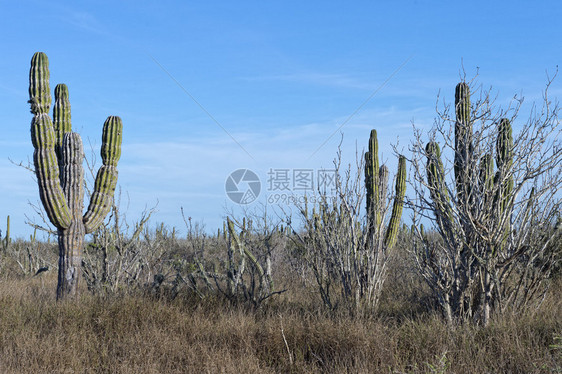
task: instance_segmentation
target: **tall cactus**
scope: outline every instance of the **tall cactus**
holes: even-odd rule
[[[427,183],[433,203],[432,207],[441,236],[454,254],[455,261],[451,263],[453,279],[447,278],[444,272],[435,275],[448,291],[447,299],[448,318],[452,320],[452,315],[463,315],[474,316],[478,308],[483,312],[483,321],[488,321],[490,309],[493,303],[492,282],[489,265],[498,259],[498,254],[505,247],[511,231],[510,223],[513,200],[513,141],[510,121],[504,118],[497,123],[495,157],[497,170],[494,172],[494,158],[492,153],[481,153],[484,149],[478,139],[473,139],[469,86],[462,81],[455,88],[455,105],[456,119],[455,123],[454,172],[456,196],[450,196],[444,179],[445,175],[439,147],[436,142],[428,142],[425,151],[427,159]],[[483,297],[477,300],[472,297],[482,291]]]
[[[57,299],[76,295],[81,274],[81,267],[84,235],[93,231],[101,224],[111,207],[118,174],[116,167],[121,154],[122,126],[121,118],[114,116],[107,117],[103,128],[101,154],[103,164],[97,174],[94,189],[87,212],[82,216],[84,192],[83,187],[84,173],[82,163],[84,155],[82,141],[80,135],[71,131],[71,120],[68,88],[63,83],[55,87],[55,103],[53,109],[53,121],[49,116],[51,101],[49,82],[49,65],[47,56],[41,52],[36,52],[31,61],[29,93],[30,97],[31,111],[34,115],[31,126],[31,136],[34,149],[34,163],[39,189],[40,197],[48,217],[58,231],[59,255],[59,267],[57,291]]]
[[[374,226],[377,230],[379,228],[381,216],[381,208],[380,204],[385,200],[381,200],[379,192],[379,187],[380,173],[383,172],[379,167],[378,152],[378,144],[377,133],[375,129],[372,129],[370,135],[368,149],[365,155],[365,174],[366,196],[366,207],[370,220],[370,224]]]
[[[396,241],[403,208],[403,206],[406,188],[406,161],[405,157],[401,155],[399,158],[399,163],[396,178],[395,191],[395,195],[392,212],[385,238],[385,244],[388,248],[392,248]]]
[[[496,160],[498,169],[496,175],[497,190],[496,192],[494,208],[501,220],[502,217],[504,222],[500,223],[504,230],[499,248],[501,251],[504,246],[509,236],[511,229],[509,217],[503,213],[509,209],[510,200],[512,195],[514,183],[511,168],[513,164],[513,144],[512,129],[510,121],[506,118],[502,118],[498,126],[498,136],[496,144]]]
[[[490,206],[489,204],[493,201],[492,196],[490,196],[490,191],[493,191],[494,187],[494,163],[493,158],[491,154],[487,153],[482,156],[480,160],[479,173],[479,195],[481,198],[480,204],[485,208]],[[488,217],[489,213],[485,216]]]
[[[455,151],[454,166],[457,194],[458,201],[464,204],[470,204],[468,200],[472,197],[472,192],[470,188],[470,182],[471,178],[470,171],[470,159],[472,152],[472,123],[470,115],[470,90],[467,83],[461,82],[456,86],[455,93],[455,112],[456,116],[455,129]]]
[[[427,174],[428,184],[430,188],[430,194],[435,203],[439,204],[443,204],[449,201],[448,192],[444,184],[444,168],[441,159],[441,153],[439,145],[435,142],[430,142],[426,145],[427,165]]]
[[[370,134],[368,150],[365,154],[365,175],[366,197],[366,207],[370,232],[382,238],[381,226],[383,213],[386,207],[386,191],[388,179],[388,169],[384,165],[379,168],[377,131],[373,129]],[[392,212],[386,232],[384,235],[384,245],[388,248],[392,248],[396,240],[401,216],[406,187],[406,161],[404,156],[400,155],[395,187],[395,194]]]
[[[444,179],[444,167],[441,158],[441,151],[437,142],[429,142],[426,146],[427,166],[426,164],[428,185],[430,192],[430,197],[432,198],[438,226],[442,232],[450,236],[452,232],[452,213],[450,205],[450,198]]]
[[[474,169],[474,148],[472,136],[472,120],[470,116],[470,92],[467,83],[461,82],[455,88],[455,107],[456,111],[455,132],[455,152],[454,167],[457,207],[461,210],[474,212],[477,207],[477,197],[481,198],[478,204],[486,211],[494,213],[483,215],[486,219],[503,216],[506,221],[504,213],[508,207],[513,189],[513,177],[510,170],[513,163],[513,142],[511,125],[509,120],[504,118],[499,121],[497,130],[496,149],[496,157],[497,170],[494,177],[494,162],[491,154],[485,154],[481,157],[476,179],[472,178],[472,173]],[[426,147],[427,165],[427,178],[439,225],[443,228],[449,224],[451,219],[451,213],[450,201],[446,187],[443,181],[443,165],[440,159],[441,155],[438,144],[434,142],[429,142]],[[465,228],[465,235],[470,235],[472,224],[467,224]],[[505,228],[509,230],[509,222],[504,222]]]
[[[502,212],[506,209],[509,202],[509,197],[513,189],[513,177],[511,174],[510,170],[513,163],[513,144],[512,129],[510,121],[505,118],[500,120],[496,145],[496,161],[498,169],[497,176],[499,185],[499,198],[498,202],[500,211]]]

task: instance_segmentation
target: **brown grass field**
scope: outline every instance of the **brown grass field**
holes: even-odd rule
[[[438,313],[421,301],[427,292],[423,287],[413,290],[412,279],[407,280],[398,270],[391,273],[379,312],[374,316],[356,318],[323,312],[313,289],[306,289],[297,280],[285,279],[288,291],[273,298],[256,310],[240,305],[233,305],[222,298],[211,295],[203,299],[185,292],[174,298],[143,292],[130,293],[123,295],[96,296],[84,291],[79,299],[56,303],[55,298],[56,274],[51,271],[38,276],[13,279],[3,275],[0,281],[0,373],[562,373],[562,283],[560,279],[554,283],[540,308],[516,315],[498,317],[486,328],[470,325],[449,328]]]

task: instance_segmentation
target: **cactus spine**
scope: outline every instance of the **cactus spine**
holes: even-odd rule
[[[370,134],[368,150],[365,154],[365,175],[366,197],[366,205],[369,229],[369,233],[375,233],[376,237],[382,238],[381,226],[383,213],[386,208],[386,194],[388,178],[388,168],[384,165],[379,168],[377,131],[373,129]],[[397,175],[396,174],[395,194],[392,212],[386,232],[384,236],[384,244],[386,248],[392,248],[395,243],[402,214],[402,210],[406,187],[406,161],[404,156],[400,156]]]
[[[57,299],[75,295],[80,277],[84,235],[93,231],[99,226],[110,209],[117,180],[117,165],[121,150],[122,121],[119,117],[111,116],[106,120],[103,129],[101,155],[103,163],[97,174],[94,191],[87,211],[82,217],[84,191],[83,186],[84,171],[82,165],[84,155],[82,141],[79,134],[71,132],[71,120],[68,88],[63,83],[55,87],[55,101],[52,121],[48,114],[51,102],[49,79],[48,58],[43,52],[36,52],[31,61],[29,93],[30,97],[31,111],[34,115],[31,126],[31,136],[34,149],[34,162],[41,200],[51,222],[58,230],[59,256],[59,271],[57,291]]]

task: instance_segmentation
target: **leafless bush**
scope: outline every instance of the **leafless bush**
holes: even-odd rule
[[[5,251],[0,254],[0,273],[24,276],[32,276],[37,275],[45,271],[57,268],[57,263],[58,255],[56,242],[54,243],[49,241],[43,242],[36,240],[36,232],[27,240],[19,239],[11,241],[10,245],[6,247]]]
[[[161,272],[158,266],[166,248],[162,242],[167,240],[167,232],[162,228],[151,233],[146,226],[153,211],[144,212],[140,219],[131,226],[127,221],[125,214],[119,212],[119,202],[113,205],[111,214],[108,220],[99,227],[92,235],[92,239],[88,242],[84,253],[83,266],[84,278],[89,289],[95,293],[106,292],[112,293],[125,288],[136,289],[152,281],[151,277]]]
[[[228,218],[222,234],[217,234],[214,251],[207,251],[209,239],[200,235],[193,235],[193,227],[190,222],[186,221],[188,228],[188,241],[196,254],[194,271],[190,276],[192,287],[197,290],[197,281],[203,281],[207,290],[217,291],[233,302],[245,302],[257,308],[266,300],[275,295],[284,292],[275,288],[273,277],[272,257],[276,256],[286,246],[286,237],[280,229],[280,223],[273,223],[265,210],[262,215],[246,213],[242,221]],[[216,248],[223,249],[223,253],[217,253]]]

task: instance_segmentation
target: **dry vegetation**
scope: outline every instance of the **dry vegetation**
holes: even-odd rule
[[[0,373],[448,373],[562,373],[562,251],[560,206],[562,154],[557,103],[552,109],[545,93],[543,111],[526,125],[514,144],[508,111],[493,114],[488,94],[471,107],[468,84],[460,83],[456,90],[454,119],[445,112],[427,142],[418,131],[413,159],[415,199],[408,202],[415,215],[412,228],[399,226],[406,181],[406,158],[400,157],[394,194],[387,191],[388,170],[378,163],[376,131],[372,131],[367,154],[358,158],[357,171],[339,169],[341,152],[336,159],[335,199],[330,203],[325,195],[310,211],[306,202],[300,209],[301,226],[289,216],[272,220],[267,211],[237,219],[229,217],[223,230],[211,235],[185,217],[186,235],[162,224],[149,228],[150,211],[130,225],[115,203],[107,221],[94,231],[81,254],[82,241],[71,251],[76,272],[56,268],[70,253],[63,240],[61,262],[57,243],[5,238],[0,245]],[[69,277],[82,283],[57,299],[57,273],[60,269],[59,290]],[[443,165],[435,134],[439,135],[456,162]],[[59,237],[74,227],[57,223]],[[37,126],[46,113],[37,112]],[[490,161],[495,151],[497,171]],[[433,223],[425,231],[420,221]],[[366,216],[361,214],[366,196]],[[362,172],[365,165],[365,191]]]
[[[229,299],[217,291],[196,292],[186,285],[172,292],[175,276],[168,275],[158,290],[141,275],[137,287],[92,293],[85,290],[78,300],[55,302],[56,269],[34,276],[21,270],[13,253],[1,255],[0,304],[0,373],[72,372],[143,373],[177,372],[206,373],[379,373],[562,373],[562,281],[558,279],[539,308],[514,315],[495,316],[488,328],[465,324],[450,328],[437,310],[428,288],[412,269],[413,261],[405,249],[408,244],[402,235],[395,256],[390,263],[389,276],[378,312],[370,316],[350,317],[345,310],[326,311],[315,288],[290,261],[294,255],[289,244],[274,254],[274,277],[279,287],[288,291],[272,297],[257,307],[251,303]],[[169,259],[194,258],[188,241],[162,236],[158,240],[157,231],[138,238],[138,246],[147,241],[159,248],[166,245],[174,250],[158,257],[160,268],[176,264]],[[44,243],[34,243],[41,251],[44,263],[56,258],[56,249]],[[18,240],[12,247],[31,245]],[[220,248],[206,248],[208,252],[224,250]]]

